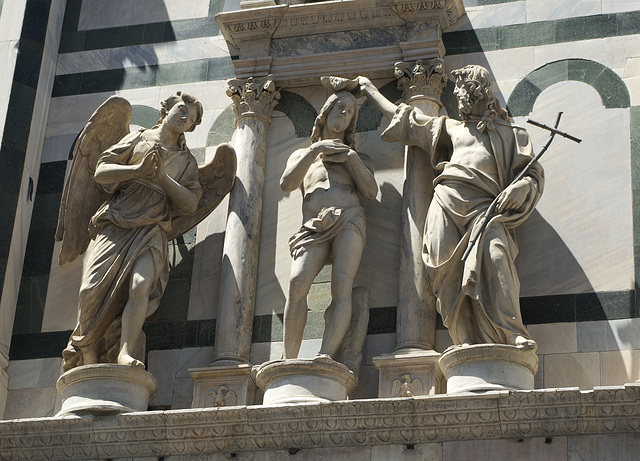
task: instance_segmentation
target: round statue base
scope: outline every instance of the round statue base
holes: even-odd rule
[[[154,377],[145,370],[117,364],[94,364],[76,367],[64,373],[57,381],[57,388],[62,396],[62,406],[56,417],[64,416],[69,414],[103,416],[138,411],[146,411],[149,403],[157,391],[157,383]]]
[[[483,392],[501,390],[529,390],[534,388],[534,377],[537,371],[538,361],[535,348],[524,348],[515,346],[495,344],[481,344],[468,346],[455,346],[444,352],[440,358],[438,364],[446,380],[447,394],[454,394],[468,392]]]
[[[357,385],[355,375],[345,366],[327,357],[317,357],[313,359],[297,359],[277,360],[264,363],[257,369],[256,380],[257,384],[264,392],[263,405],[274,405],[290,403],[308,403],[346,400]]]

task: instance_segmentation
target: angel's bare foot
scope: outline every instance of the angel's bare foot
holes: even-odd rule
[[[144,363],[134,358],[129,355],[124,353],[120,353],[118,357],[118,364],[123,365],[127,365],[133,368],[137,368],[144,369],[145,367]]]
[[[537,347],[537,343],[533,340],[520,335],[514,335],[513,338],[513,345],[520,348],[527,350],[531,350],[536,348]]]

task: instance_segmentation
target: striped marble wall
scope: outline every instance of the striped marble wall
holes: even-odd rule
[[[584,0],[464,0],[468,15],[443,34],[448,70],[472,63],[484,64],[494,75],[498,96],[521,125],[527,116],[549,123],[561,109],[564,113],[561,128],[585,139],[580,146],[558,139],[543,159],[548,186],[535,214],[518,232],[521,252],[517,262],[522,278],[522,314],[540,348],[540,370],[536,379],[536,387],[578,386],[582,388],[633,381],[640,377],[640,323],[636,298],[637,264],[640,247],[639,200],[640,60],[640,1]],[[205,161],[211,146],[232,139],[233,117],[223,80],[233,77],[232,59],[213,18],[220,10],[238,9],[237,2],[164,0],[164,8],[149,8],[150,1],[115,1],[67,0],[53,89],[11,343],[8,418],[52,415],[59,404],[54,386],[61,366],[60,353],[76,320],[76,298],[82,262],[60,269],[56,263],[58,246],[53,240],[59,202],[72,143],[94,109],[113,93],[125,96],[134,106],[133,125],[150,127],[155,121],[160,100],[179,89],[199,97],[205,109],[202,125],[186,139],[199,161]],[[191,403],[192,381],[186,369],[209,364],[215,332],[220,258],[225,225],[225,203],[195,230],[171,243],[172,271],[162,305],[146,323],[148,367],[161,385],[152,408],[188,408]],[[277,185],[289,153],[306,143],[314,117],[327,96],[320,86],[283,91],[269,133],[262,240],[252,354],[254,364],[281,354],[282,314],[290,263],[286,241],[300,224],[300,193],[284,194]],[[384,143],[378,138],[386,123],[371,105],[361,100],[357,145],[374,159],[380,194],[368,206],[368,241],[357,282],[373,287],[372,310],[358,397],[375,397],[378,376],[370,359],[395,348],[399,217],[402,190],[403,146]],[[329,293],[327,271],[322,271],[312,290],[303,353],[311,355],[318,350]],[[375,81],[392,101],[401,98],[392,80]],[[435,347],[443,351],[450,343],[447,332],[440,326]],[[452,117],[455,105],[450,84],[442,98]],[[531,127],[529,131],[538,147],[544,142],[545,134]]]

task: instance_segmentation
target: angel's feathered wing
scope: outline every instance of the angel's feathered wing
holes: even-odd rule
[[[128,134],[132,110],[130,103],[121,97],[112,96],[95,111],[80,134],[73,147],[73,159],[69,175],[64,186],[55,237],[56,241],[62,241],[62,248],[59,255],[59,265],[63,266],[85,252],[91,239],[88,229],[90,219],[101,205],[110,197],[94,180],[95,168],[102,153],[110,147],[117,143]]]
[[[235,181],[237,162],[235,150],[230,144],[224,143],[217,146],[214,156],[209,162],[199,167],[199,180],[202,186],[203,194],[199,202],[197,210],[193,214],[177,217],[172,220],[172,228],[167,238],[171,240],[181,235],[198,224],[212,212],[221,202],[225,196],[231,189]]]

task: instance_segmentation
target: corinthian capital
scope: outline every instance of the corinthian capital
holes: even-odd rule
[[[250,77],[246,80],[232,79],[227,81],[228,86],[226,94],[232,99],[234,112],[236,116],[236,124],[242,117],[247,117],[266,118],[269,122],[273,109],[278,103],[280,96],[279,89],[277,89],[272,75],[266,77],[257,79]]]
[[[414,64],[403,62],[399,62],[395,64],[394,73],[398,81],[398,88],[401,90],[406,101],[416,97],[426,97],[435,99],[439,101],[442,91],[446,87],[447,77],[444,68],[444,61],[437,57],[426,62],[419,60]]]

